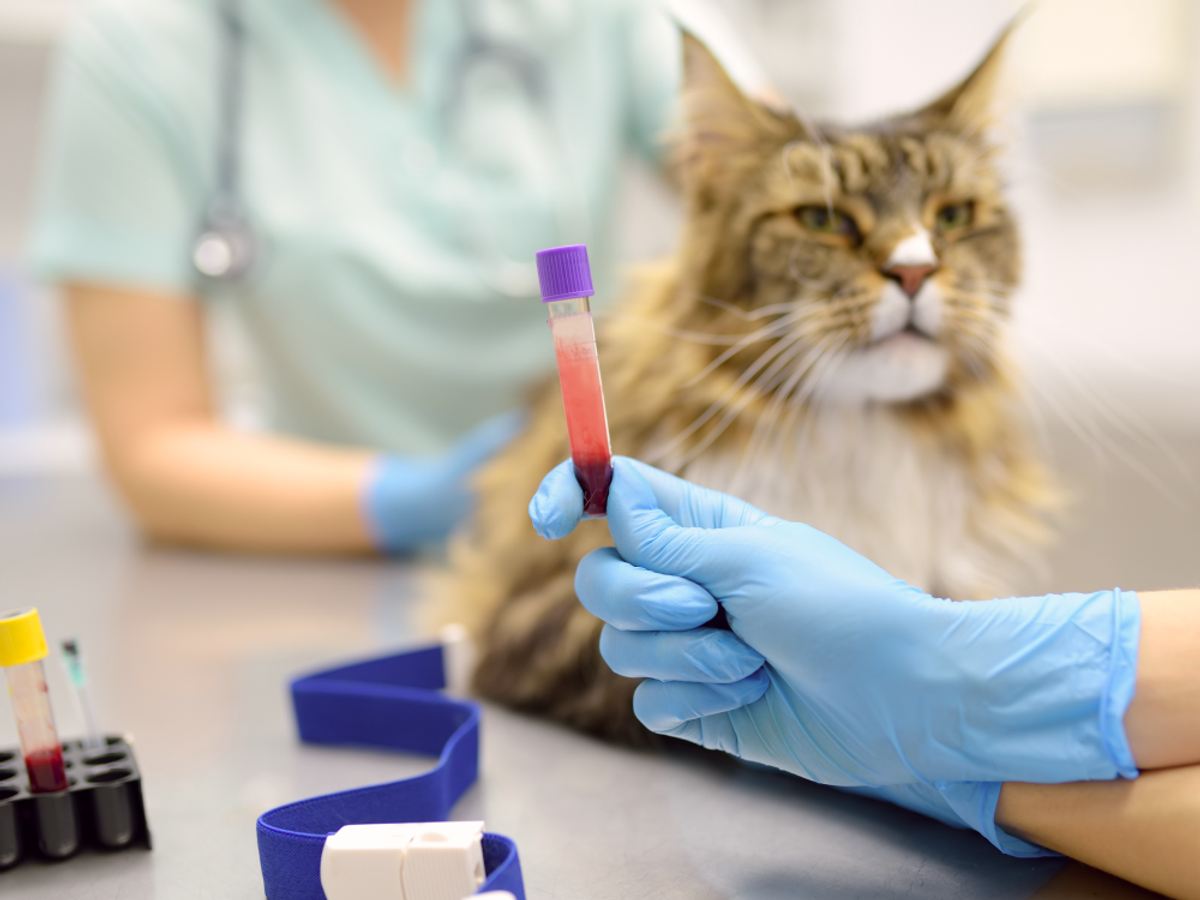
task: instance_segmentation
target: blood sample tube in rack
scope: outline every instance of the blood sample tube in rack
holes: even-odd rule
[[[4,670],[17,723],[20,745],[28,775],[30,791],[35,794],[63,791],[69,787],[64,765],[63,755],[50,704],[43,663],[48,651],[39,617],[36,608],[0,613],[0,665]]]

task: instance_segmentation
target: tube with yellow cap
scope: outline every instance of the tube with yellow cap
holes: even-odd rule
[[[26,609],[0,614],[0,664],[4,669],[17,722],[20,742],[32,793],[47,793],[66,790],[69,786],[65,771],[61,746],[57,733],[50,704],[42,659],[49,654],[37,609]]]

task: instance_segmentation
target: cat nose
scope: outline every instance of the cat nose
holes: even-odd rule
[[[892,266],[884,270],[884,275],[898,282],[910,299],[915,298],[927,277],[937,270],[938,266],[925,264],[923,265],[900,265]]]

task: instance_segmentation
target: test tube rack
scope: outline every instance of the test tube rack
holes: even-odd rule
[[[134,847],[151,848],[151,840],[144,809],[140,774],[130,743],[122,737],[107,736],[104,747],[87,751],[80,741],[68,741],[61,745],[70,788],[56,793],[31,793],[24,764],[19,748],[0,748],[0,872],[29,859],[56,861],[69,858],[85,846],[108,852]]]

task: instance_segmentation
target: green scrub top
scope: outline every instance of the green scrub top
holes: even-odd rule
[[[242,0],[246,35],[240,194],[263,249],[250,276],[232,287],[202,288],[190,264],[192,246],[213,186],[217,138],[220,32],[214,0],[101,0],[91,3],[64,43],[55,75],[31,247],[33,268],[44,278],[168,292],[228,306],[245,330],[269,398],[269,420],[273,429],[331,443],[363,445],[402,453],[436,453],[482,418],[520,404],[523,390],[552,367],[553,354],[531,264],[536,250],[564,243],[588,242],[600,303],[614,293],[611,222],[620,158],[631,146],[654,158],[677,89],[679,48],[675,30],[647,0],[421,0],[416,8],[407,87],[394,86],[333,0]],[[479,36],[534,62],[534,90],[522,65],[465,50]]]

